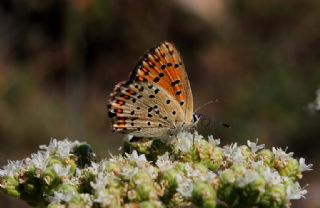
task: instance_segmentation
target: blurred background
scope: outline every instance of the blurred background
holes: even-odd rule
[[[320,178],[318,164],[320,160],[320,112],[308,110],[308,104],[314,101],[316,96],[315,92],[320,86],[320,1],[308,0],[271,0],[267,1],[207,0],[141,1],[119,0],[1,0],[0,11],[0,166],[6,165],[7,160],[22,159],[37,151],[40,144],[48,144],[51,138],[79,140],[89,142],[100,157],[107,157],[109,151],[116,154],[124,136],[112,134],[106,108],[108,96],[116,83],[126,79],[140,56],[149,48],[164,40],[173,41],[180,50],[188,72],[194,96],[195,108],[209,101],[219,99],[215,103],[204,107],[199,113],[208,118],[199,125],[200,134],[213,134],[215,138],[221,138],[223,145],[233,142],[244,144],[248,139],[253,140],[259,139],[259,143],[265,143],[267,148],[276,147],[288,148],[289,152],[294,152],[296,157],[305,157],[308,163],[314,163],[314,171],[306,172],[301,185],[309,184],[307,199],[294,202],[294,207],[320,207]],[[0,207],[30,207],[23,202],[8,197],[0,193]],[[232,128],[223,128],[218,122],[227,122]]]

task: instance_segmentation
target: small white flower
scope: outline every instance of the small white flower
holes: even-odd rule
[[[243,187],[258,179],[259,175],[257,172],[249,170],[248,170],[244,172],[244,176],[237,181],[239,187]]]
[[[126,157],[131,161],[137,162],[136,163],[138,167],[144,167],[147,163],[148,165],[148,162],[144,154],[141,154],[140,157],[135,149],[131,154],[126,153]]]
[[[65,168],[63,167],[59,164],[54,164],[53,167],[54,170],[59,177],[64,177],[68,175],[70,171],[70,165],[67,165]]]
[[[309,165],[305,164],[305,158],[300,158],[299,161],[299,171],[301,172],[308,171],[312,170],[313,164],[307,164]]]
[[[57,150],[57,154],[62,157],[66,157],[69,156],[70,152],[71,152],[75,145],[67,140],[62,141],[58,142],[59,146],[58,144]]]
[[[97,176],[96,175],[96,179],[95,182],[90,182],[91,187],[97,192],[101,191],[99,190],[104,190],[106,186],[111,180],[112,175],[111,177],[109,174],[105,174],[104,172],[99,172]]]
[[[283,149],[279,148],[272,147],[272,151],[274,154],[276,159],[278,159],[282,161],[284,161],[288,159],[293,156],[293,152],[286,153],[286,150],[281,150]]]
[[[259,168],[264,166],[264,161],[263,160],[259,160],[257,161],[253,161],[251,164],[254,170],[260,169]]]
[[[238,164],[242,162],[243,160],[243,156],[240,148],[236,148],[232,153],[232,156],[231,156],[234,163]]]
[[[193,187],[193,183],[191,179],[186,179],[182,181],[183,182],[178,183],[177,192],[178,192],[184,197],[188,197],[188,198],[192,196]]]
[[[81,193],[80,196],[82,200],[84,203],[84,205],[87,205],[84,207],[91,207],[93,206],[92,195],[91,195],[87,193]]]
[[[206,178],[206,181],[211,182],[217,177],[217,174],[211,171],[208,171]]]
[[[31,160],[28,161],[29,164],[33,165],[38,169],[42,171],[45,170],[45,169],[47,165],[50,154],[49,156],[49,152],[45,151],[40,151],[36,153],[31,155]]]
[[[40,145],[40,149],[42,149],[48,151],[51,155],[56,154],[59,156],[64,157],[70,156],[69,155],[70,153],[74,147],[79,145],[80,144],[77,140],[72,142],[67,139],[63,140],[64,141],[59,141],[55,139],[52,139],[49,144],[48,146],[44,145]]]
[[[15,161],[8,161],[8,164],[7,165],[2,168],[4,169],[0,169],[0,177],[7,176],[12,177],[18,173],[18,171],[25,167],[25,165],[23,161],[18,161],[19,160]]]
[[[188,152],[192,147],[193,145],[193,141],[194,143],[195,139],[192,135],[191,133],[185,132],[180,132],[179,134],[178,132],[177,138],[177,142],[178,142],[177,146],[180,151],[184,153]]]
[[[203,138],[203,136],[196,131],[192,134],[190,133],[189,133],[192,138],[194,143],[196,143],[200,142]]]
[[[262,174],[266,182],[274,185],[281,183],[281,177],[277,171],[272,171],[268,166],[265,171]]]
[[[301,198],[305,198],[305,194],[307,194],[307,190],[301,188],[299,183],[297,182],[295,182],[295,183],[288,186],[286,192],[287,192],[287,196],[288,200],[296,200]]]
[[[258,140],[257,138],[256,142],[252,142],[248,140],[247,143],[247,144],[250,148],[253,153],[257,152],[258,151],[261,149],[262,149],[266,146],[263,144],[257,145],[258,141]]]
[[[106,191],[104,190],[99,190],[96,195],[97,195],[95,199],[94,198],[94,202],[102,204],[103,207],[106,207],[110,205],[112,200],[113,200],[114,196],[110,194],[106,193]]]
[[[185,165],[185,169],[187,173],[187,177],[192,178],[200,178],[201,176],[201,172],[198,170],[196,169],[195,171],[187,162]]]
[[[172,162],[169,157],[169,153],[167,152],[161,156],[158,156],[158,158],[156,162],[157,167],[159,167],[160,171],[164,171],[169,169],[172,168]]]
[[[153,167],[155,166],[150,165],[149,166],[144,169],[144,170],[151,178],[152,179],[156,179],[158,177],[157,168]]]
[[[213,135],[209,135],[208,138],[208,142],[211,146],[215,147],[220,145],[220,139],[215,139],[214,140]]]
[[[224,146],[222,150],[227,157],[232,157],[233,152],[237,149],[237,143],[235,143],[228,145]]]
[[[132,168],[132,167],[125,166],[121,168],[120,174],[126,178],[130,179],[135,175],[137,174],[138,170],[138,168],[136,167]]]
[[[48,199],[51,203],[56,202],[60,203],[61,202],[66,202],[66,203],[70,202],[75,193],[72,191],[70,191],[66,193],[58,192],[54,192],[54,196],[53,197],[49,197]]]

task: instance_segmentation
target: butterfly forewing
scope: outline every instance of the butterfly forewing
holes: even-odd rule
[[[164,42],[158,46],[148,51],[139,61],[137,65],[131,74],[129,80],[118,84],[111,95],[109,102],[109,115],[112,119],[113,123],[113,130],[129,134],[140,137],[159,137],[167,135],[180,125],[188,126],[192,124],[193,104],[192,94],[188,78],[180,55],[174,45],[168,42]]]

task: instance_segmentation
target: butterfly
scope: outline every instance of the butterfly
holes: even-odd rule
[[[129,80],[118,83],[109,97],[108,114],[112,121],[112,129],[117,132],[123,133],[135,137],[158,138],[175,135],[181,131],[188,130],[194,127],[197,121],[197,116],[193,115],[193,97],[188,77],[180,54],[172,42],[164,42],[150,49],[141,57],[136,66],[130,75]]]

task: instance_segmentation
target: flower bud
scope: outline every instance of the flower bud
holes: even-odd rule
[[[130,184],[133,185],[137,194],[136,199],[139,201],[149,200],[150,196],[151,198],[154,197],[156,194],[153,185],[153,183],[149,175],[145,172],[140,171],[136,175],[135,174],[131,180]]]
[[[162,197],[164,202],[169,202],[169,201],[173,195],[174,194],[176,193],[176,188],[178,187],[178,183],[176,179],[178,172],[174,169],[169,169],[161,174],[160,184],[163,186],[164,190],[163,196]]]
[[[297,180],[298,179],[299,169],[299,163],[296,159],[290,158],[289,158],[282,167],[278,169],[279,172],[281,176],[286,176],[293,180]]]
[[[21,193],[19,191],[19,184],[18,180],[17,180],[13,177],[2,177],[0,185],[1,185],[1,189],[3,189],[5,193],[13,197],[18,198],[19,198]]]
[[[250,207],[256,204],[260,201],[261,196],[264,194],[265,190],[265,180],[261,177],[259,177],[244,187],[241,192],[241,196],[243,200],[243,203],[248,205],[248,207]]]
[[[222,164],[223,158],[223,153],[220,147],[214,147],[212,151],[210,153],[210,158],[211,160],[209,164],[207,164],[208,168],[212,171],[216,171]]]
[[[269,186],[268,186],[265,192],[262,196],[260,200],[259,207],[268,208],[283,208],[286,203],[286,190],[284,185],[282,184],[277,184]]]
[[[230,205],[234,205],[234,203],[237,203],[239,199],[239,196],[237,188],[234,186],[235,184],[236,179],[234,171],[230,170],[232,169],[228,169],[220,173],[219,180],[220,183],[219,188],[217,191],[217,197],[223,201]]]
[[[205,203],[207,207],[214,207],[212,202],[214,202],[216,198],[216,193],[212,187],[212,186],[203,182],[193,183],[192,200],[192,202],[196,205],[203,208]],[[209,206],[210,205],[212,206]]]
[[[252,153],[249,147],[245,145],[243,145],[239,146],[239,147],[241,151],[242,158],[244,161],[248,161],[250,158],[251,156],[252,158]]]
[[[258,160],[263,160],[264,162],[264,164],[271,166],[273,163],[274,157],[273,153],[269,150],[268,149],[264,149],[260,151],[259,151],[257,155]]]

